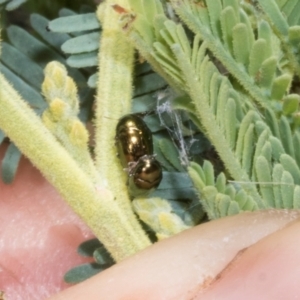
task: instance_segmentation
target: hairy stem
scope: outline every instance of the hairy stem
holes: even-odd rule
[[[193,71],[191,65],[181,49],[179,45],[174,45],[172,49],[175,55],[183,73],[186,79],[187,85],[189,89],[189,94],[195,105],[197,113],[207,135],[211,142],[215,147],[231,176],[236,180],[251,182],[249,177],[238,161],[235,155],[230,148],[230,146],[217,125],[216,127],[216,121],[214,116],[205,99],[205,95],[202,91],[201,84],[197,81],[197,77]],[[264,204],[255,187],[253,184],[245,184],[244,188],[256,201],[259,207],[260,208],[264,208]]]
[[[100,6],[97,12],[98,17],[101,21],[103,29],[100,45],[99,62],[99,80],[97,84],[96,106],[96,114],[95,125],[96,129],[95,138],[96,145],[95,149],[96,159],[96,166],[105,187],[112,191],[114,195],[114,201],[122,211],[127,222],[133,229],[133,233],[140,242],[140,247],[143,248],[150,244],[149,240],[139,224],[132,210],[126,182],[127,175],[122,168],[118,158],[115,143],[115,130],[117,123],[121,116],[130,112],[131,108],[134,49],[121,31],[120,26],[120,15],[113,9],[113,5],[117,4],[122,7],[128,8],[127,1],[123,0],[115,1],[109,0]]]
[[[136,235],[132,227],[125,218],[123,213],[120,209],[114,202],[112,193],[108,190],[98,185],[94,185],[90,179],[66,151],[56,140],[52,134],[45,128],[40,119],[21,98],[14,89],[7,81],[4,76],[0,73],[0,127],[17,146],[32,162],[43,174],[47,179],[60,193],[77,214],[83,219],[96,235],[105,245],[115,259],[119,261],[132,254],[140,250],[142,247],[140,240]]]

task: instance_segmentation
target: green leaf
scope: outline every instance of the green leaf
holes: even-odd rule
[[[240,212],[240,209],[237,203],[233,201],[231,201],[228,208],[226,216],[229,216],[237,214]]]
[[[209,186],[209,185],[214,186],[215,182],[214,175],[214,170],[212,165],[209,161],[205,160],[202,168],[203,168],[204,175],[206,179],[206,185]]]
[[[176,26],[176,32],[178,41],[187,57],[191,58],[192,49],[191,51],[190,43],[183,27],[180,23],[179,25]]]
[[[70,32],[85,31],[89,30],[98,29],[100,28],[100,24],[97,18],[95,13],[88,13],[86,14],[77,15],[73,16],[61,17],[49,22],[48,26],[51,31],[58,32],[68,33]]]
[[[295,1],[297,2],[294,8],[291,12],[288,17],[288,22],[290,26],[299,24],[299,20],[300,18],[299,13],[300,7],[300,3],[299,1]]]
[[[263,62],[260,69],[260,74],[259,85],[264,88],[268,89],[271,87],[275,74],[277,66],[277,58],[274,56],[272,56],[263,61]]]
[[[265,40],[267,44],[266,49],[266,54],[265,52],[266,58],[269,58],[272,54],[272,31],[270,26],[266,21],[262,20],[259,25],[258,28],[258,37],[259,39],[263,39]]]
[[[258,0],[259,4],[263,8],[264,12],[268,15],[276,29],[283,35],[285,36],[288,34],[288,30],[289,26],[287,22],[276,3],[274,0]]]
[[[89,87],[94,88],[96,88],[96,86],[98,79],[98,73],[95,73],[88,78],[88,82],[87,82]]]
[[[209,92],[210,96],[210,107],[214,115],[215,114],[217,113],[218,99],[219,89],[221,85],[222,81],[222,77],[216,72],[215,71],[211,78],[210,83],[210,88]]]
[[[217,176],[215,186],[219,193],[225,193],[226,183],[226,178],[223,172],[221,173]]]
[[[96,66],[98,65],[98,53],[95,51],[93,52],[78,54],[71,55],[67,60],[68,65],[75,68],[83,68],[87,67]]]
[[[269,163],[270,167],[271,166],[272,150],[271,144],[268,140],[264,145],[261,151],[261,155],[265,157]]]
[[[17,147],[12,143],[11,143],[6,151],[3,160],[2,158],[1,169],[1,173],[2,179],[4,183],[8,184],[12,183],[15,177],[21,156],[21,154]]]
[[[72,54],[87,52],[91,52],[99,49],[100,33],[98,32],[93,32],[86,34],[82,35],[72,38],[68,40],[63,44],[62,44],[61,48],[65,53]]]
[[[222,5],[220,0],[216,0],[212,1],[208,1],[206,2],[209,15],[210,22],[210,26],[213,34],[220,39],[222,35],[221,32],[220,16],[222,11]]]
[[[247,201],[243,207],[243,210],[246,211],[253,211],[258,210],[258,206],[256,202],[251,198],[253,197],[247,196]]]
[[[300,185],[300,170],[296,162],[293,158],[286,154],[282,154],[280,157],[280,161],[285,171],[287,171],[292,175],[294,183],[298,185]]]
[[[255,151],[253,159],[253,167],[252,176],[254,181],[256,181],[255,174],[256,174],[255,170],[258,157],[262,154],[261,153],[263,147],[268,140],[270,135],[268,130],[266,128],[259,136],[257,142],[255,146]]]
[[[106,269],[107,269],[107,265],[100,265],[96,263],[86,263],[73,268],[74,269],[69,270],[64,276],[64,278],[65,282],[74,284],[77,283],[81,282],[93,276]]]
[[[293,141],[291,129],[288,121],[286,117],[282,116],[280,120],[279,125],[280,131],[281,141],[287,154],[288,154],[293,157],[294,157],[295,153],[293,143]]]
[[[166,87],[167,83],[165,81],[162,77],[155,73],[151,73],[144,76],[141,76],[136,79],[135,84],[134,97],[161,89],[165,87]]]
[[[139,15],[135,18],[134,23],[134,27],[136,30],[141,36],[146,43],[147,45],[152,46],[153,42],[155,41],[155,37],[154,28],[148,22],[144,16],[140,15]]]
[[[300,186],[296,186],[294,190],[293,201],[293,208],[295,209],[299,209],[300,207]]]
[[[42,38],[45,41],[50,45],[55,48],[56,51],[60,51],[61,47],[62,44],[70,38],[69,34],[63,33],[56,33],[48,31],[47,28],[49,20],[42,16],[34,13],[30,15],[30,23],[32,27]],[[33,49],[32,50],[32,51],[37,52],[37,43],[34,44],[36,45],[31,45]],[[52,51],[53,55],[57,55],[58,57],[58,54],[53,51],[52,48],[47,48],[48,52]],[[16,38],[16,33],[13,33],[10,38],[11,41],[13,36],[18,40],[18,37]],[[28,45],[24,45],[24,42],[22,38],[22,45],[19,47],[30,46]],[[44,47],[46,48],[46,44]],[[53,57],[52,60],[54,60]]]
[[[283,114],[288,115],[292,114],[298,111],[299,107],[300,100],[300,96],[297,94],[290,94],[284,98],[283,101],[283,106],[282,108]]]
[[[275,79],[273,82],[272,90],[271,94],[271,98],[277,100],[281,100],[288,89],[290,85],[292,79],[290,75],[286,74],[283,74]]]
[[[163,138],[159,140],[159,145],[160,149],[165,157],[172,165],[175,169],[182,172],[183,171],[184,171],[183,167],[181,165],[179,158],[179,154],[177,148],[176,148],[171,140],[164,138]]]
[[[27,57],[22,53],[15,48],[8,44],[4,42],[2,42],[1,57],[2,63],[4,64],[13,71],[21,78],[27,82],[39,92],[44,78],[43,69],[36,64]]]
[[[251,123],[248,129],[245,134],[244,139],[243,151],[242,156],[242,166],[245,171],[250,175],[252,164],[254,149],[254,142],[255,138],[254,129],[254,125],[252,124]]]
[[[238,20],[236,14],[234,10],[231,6],[229,6],[222,10],[220,20],[221,18],[221,27],[223,36],[223,40],[225,44],[230,51],[232,54],[233,52],[233,40],[232,42],[233,29],[238,22]]]
[[[272,156],[274,160],[278,162],[282,153],[283,155],[285,152],[283,147],[282,144],[278,138],[271,136],[270,136],[269,140],[271,144],[272,148]]]
[[[193,184],[198,191],[200,191],[204,189],[206,185],[206,180],[205,175],[201,167],[197,163],[191,162],[189,167],[188,168],[188,173],[190,177],[192,180]]]
[[[154,21],[156,15],[162,13],[163,13],[162,6],[161,6],[159,1],[155,0],[153,1],[143,0],[143,7],[144,15],[147,16],[147,20],[151,25]]]
[[[159,188],[160,189],[170,189],[175,188],[182,189],[189,188],[193,186],[192,182],[188,175],[186,173],[178,172],[163,172],[163,180],[160,185]],[[193,164],[193,168],[197,168],[198,165],[201,168],[198,164],[194,163]]]
[[[109,253],[104,246],[102,246],[98,248],[93,252],[93,256],[98,264],[103,265],[110,265],[114,264],[114,260],[113,259]]]
[[[295,8],[295,7],[299,1],[297,0],[288,0],[285,4],[281,9],[282,12],[287,19],[288,19],[290,15]]]
[[[294,183],[292,175],[289,172],[285,171],[284,171],[281,178],[281,195],[283,202],[283,207],[287,209],[289,209],[293,208],[293,203],[294,187]]]
[[[288,0],[276,0],[276,2],[279,8],[282,8]]]
[[[242,189],[238,191],[236,195],[234,200],[236,201],[239,206],[240,209],[244,209],[243,208],[247,202],[247,196],[246,192]]]
[[[95,250],[98,248],[103,246],[101,242],[97,239],[91,239],[84,242],[83,242],[78,246],[77,251],[78,254],[84,257],[92,257]]]
[[[211,186],[208,186],[203,189],[203,198],[200,200],[207,214],[209,219],[215,219],[219,217],[217,214],[216,207],[215,208],[216,202],[216,196],[218,193],[215,187]]]
[[[218,193],[216,196],[214,201],[216,206],[216,210],[217,210],[219,214],[218,218],[227,216],[228,210],[230,205],[231,199],[229,196],[222,194]]]
[[[293,138],[293,143],[294,149],[300,149],[300,134],[299,132],[295,132]],[[297,162],[297,165],[300,166],[300,151],[295,151],[295,158]]]
[[[274,196],[275,208],[283,208],[283,201],[282,196],[285,196],[281,194],[281,180],[284,170],[281,164],[275,164],[273,168],[272,176],[273,184],[273,192]]]
[[[249,65],[248,71],[250,76],[254,77],[258,82],[260,80],[255,77],[258,76],[258,72],[262,65],[262,64],[266,57],[267,48],[267,44],[265,40],[263,39],[259,39],[255,41],[251,50],[250,56]]]
[[[12,0],[5,6],[7,7],[5,7],[7,11],[11,11],[17,8],[27,1],[28,0]]]
[[[259,185],[262,196],[268,207],[274,207],[274,198],[273,193],[271,173],[269,163],[265,157],[263,156],[259,156],[256,160],[255,165],[255,169],[257,176],[257,178],[260,183]]]
[[[293,26],[289,28],[289,30],[288,34],[289,40],[292,44],[293,45],[296,47],[299,45],[300,41],[300,26],[298,25],[294,26]]]
[[[236,106],[235,101],[231,98],[229,98],[224,112],[225,134],[227,140],[232,150],[233,148],[234,150],[236,143],[237,130],[236,127],[237,123],[236,116]]]
[[[242,23],[239,23],[234,26],[232,34],[233,40],[233,52],[237,62],[243,64],[244,66],[248,66],[249,59],[250,53],[250,43],[248,33],[248,29],[246,25]]]
[[[236,148],[235,153],[239,161],[242,161],[243,154],[244,148],[244,138],[247,131],[254,120],[255,114],[255,112],[251,110],[249,110],[249,111],[243,119],[240,125],[238,136],[236,144]]]
[[[46,102],[44,100],[39,92],[29,85],[18,76],[12,72],[7,68],[1,64],[0,65],[0,70],[13,86],[28,103],[31,107],[33,109],[37,112],[37,114],[41,115],[44,110],[47,106]]]
[[[224,194],[228,195],[229,196],[231,200],[235,199],[236,194],[236,190],[232,184],[228,184],[225,190]]]
[[[236,14],[240,13],[239,12],[240,5],[239,0],[223,0],[223,6],[224,8],[228,6],[234,7],[233,8]]]
[[[266,122],[271,130],[272,134],[279,139],[280,139],[280,133],[278,123],[278,121],[273,110],[267,109],[265,113],[265,118]]]

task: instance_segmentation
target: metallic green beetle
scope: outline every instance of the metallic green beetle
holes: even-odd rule
[[[149,190],[158,186],[162,178],[162,169],[160,163],[158,162],[153,154],[153,149],[152,134],[151,132],[143,120],[135,114],[129,114],[121,118],[118,123],[116,130],[116,138],[115,138],[119,156],[123,167],[128,170],[129,178],[129,185],[137,187],[138,189]]]

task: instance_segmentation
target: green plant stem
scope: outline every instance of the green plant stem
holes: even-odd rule
[[[123,213],[113,200],[113,196],[111,192],[99,185],[94,185],[91,180],[77,164],[63,147],[59,144],[51,133],[45,128],[40,119],[31,109],[8,82],[2,74],[0,74],[0,127],[6,134],[43,174],[46,178],[61,194],[67,202],[80,217],[84,220],[94,233],[104,244],[116,260],[119,261],[132,254],[138,251],[142,248],[141,241],[136,235],[132,227],[125,218]]]
[[[130,113],[131,109],[134,50],[132,46],[126,38],[120,28],[120,15],[113,9],[112,5],[117,4],[122,7],[128,8],[127,1],[123,0],[115,1],[109,0],[100,6],[96,14],[101,21],[103,29],[100,45],[99,60],[99,80],[97,84],[95,128],[96,126],[95,141],[96,166],[105,187],[112,191],[114,195],[114,200],[122,211],[128,223],[133,229],[133,233],[140,242],[140,248],[147,247],[150,243],[132,211],[131,202],[126,185],[127,175],[124,171],[117,156],[117,151],[115,145],[115,130],[117,123],[121,116]]]

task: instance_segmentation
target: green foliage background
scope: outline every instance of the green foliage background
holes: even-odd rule
[[[255,1],[223,0],[173,0],[169,1],[149,0],[129,0],[106,4],[118,15],[118,28],[139,52],[141,57],[136,57],[131,111],[139,113],[155,109],[159,113],[145,116],[145,120],[153,132],[155,151],[164,168],[164,179],[158,190],[142,198],[135,198],[132,202],[133,209],[143,223],[144,229],[153,231],[158,239],[167,237],[208,219],[214,219],[246,211],[271,208],[285,209],[300,208],[300,138],[299,125],[300,27],[299,2],[295,0],[263,0]],[[101,12],[95,13],[96,6],[91,2],[80,5],[81,1],[50,2],[45,1],[37,7],[35,1],[28,1],[19,13],[35,12],[23,25],[25,29],[8,24],[17,17],[4,17],[2,23],[4,29],[0,70],[38,115],[43,115],[44,123],[85,172],[92,178],[93,182],[98,182],[97,171],[88,149],[83,150],[71,138],[66,116],[57,116],[56,107],[65,107],[63,102],[55,102],[50,87],[46,88],[43,71],[48,62],[55,60],[63,64],[77,86],[78,98],[61,93],[58,97],[69,99],[67,103],[73,124],[88,124],[94,117],[94,87],[99,92],[102,78],[98,76],[98,68],[102,69],[98,53],[106,53],[99,44],[105,31],[105,22]],[[16,146],[11,143],[2,162],[2,176],[4,181],[11,182],[16,172],[20,154]],[[196,136],[195,148],[188,156],[182,157],[183,148],[175,144],[184,140],[186,144]],[[184,134],[171,139],[165,127]],[[14,0],[2,4],[9,9],[18,2]],[[180,122],[174,123],[174,114],[180,116]],[[0,132],[0,143],[5,141],[5,134]],[[44,102],[42,95],[42,85],[48,104]],[[56,76],[54,71],[49,71],[49,78]],[[66,81],[66,71],[60,69]],[[165,105],[169,105],[171,109],[164,110]],[[138,63],[141,58],[148,62]],[[180,163],[189,159],[185,166]],[[157,106],[157,97],[162,101]]]

